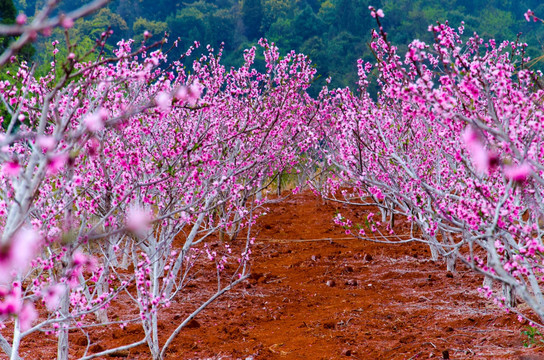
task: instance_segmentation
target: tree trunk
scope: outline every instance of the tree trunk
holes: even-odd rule
[[[68,360],[69,353],[68,351],[69,347],[68,330],[64,328],[63,323],[61,325],[58,336],[57,356],[57,360]],[[69,292],[67,289],[62,296],[59,311],[64,317],[68,317],[69,309]]]
[[[490,291],[493,287],[493,279],[490,277],[485,275],[483,283],[483,288],[488,288]],[[487,257],[487,267],[490,268],[491,258],[491,256],[488,252]]]
[[[282,173],[281,171],[278,175],[277,182],[277,195],[280,196],[281,196],[282,189],[281,184]]]
[[[505,305],[508,307],[512,307],[510,308],[516,307],[517,303],[516,299],[515,288],[507,284],[503,283],[502,285],[502,289],[503,295],[505,299]]]
[[[452,273],[456,271],[456,264],[457,254],[454,252],[450,254],[445,256],[446,263],[447,267],[447,271],[452,272]]]
[[[11,348],[10,360],[16,360],[20,359],[18,354],[20,342],[20,325],[18,319],[15,319],[14,323],[14,327],[13,342]]]

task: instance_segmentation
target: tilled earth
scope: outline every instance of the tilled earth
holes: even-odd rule
[[[179,334],[168,352],[169,359],[430,359],[544,359],[544,348],[523,346],[529,340],[522,333],[527,325],[518,322],[515,315],[506,313],[478,294],[477,288],[483,280],[461,265],[456,273],[447,273],[443,262],[432,262],[427,247],[421,244],[384,245],[352,239],[331,222],[336,212],[362,217],[366,213],[336,204],[323,202],[310,193],[303,193],[269,206],[268,214],[261,218],[256,229],[256,242],[252,257],[252,275],[245,283],[225,295],[206,309]],[[96,352],[143,337],[141,331],[135,323],[123,331],[109,328],[97,331],[93,336]],[[190,299],[172,305],[165,313],[159,329],[168,335],[176,328],[183,316],[200,304]],[[28,359],[53,358],[43,339],[30,339],[23,348],[22,354]],[[132,359],[146,359],[151,358],[144,345],[114,356]],[[82,350],[75,345],[72,354],[81,356]],[[399,222],[399,229],[406,225]]]

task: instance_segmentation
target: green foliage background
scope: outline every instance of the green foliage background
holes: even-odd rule
[[[541,56],[544,36],[544,26],[526,22],[523,15],[528,8],[544,18],[544,3],[539,0],[309,0],[200,0],[196,1],[162,0],[114,0],[104,9],[92,16],[78,21],[71,33],[71,37],[79,41],[82,52],[91,47],[106,27],[110,26],[115,33],[110,40],[111,47],[122,38],[135,38],[139,43],[143,38],[143,31],[148,30],[153,34],[152,40],[160,39],[165,32],[170,33],[170,39],[181,38],[181,45],[169,56],[180,56],[196,39],[202,44],[201,51],[205,51],[205,45],[209,44],[216,49],[224,42],[224,63],[231,66],[239,65],[243,49],[255,44],[260,37],[265,37],[277,44],[283,52],[293,50],[308,54],[317,67],[320,78],[316,82],[313,93],[317,93],[326,78],[332,77],[331,87],[354,86],[356,79],[356,59],[361,58],[373,60],[367,45],[370,39],[370,31],[376,24],[369,14],[368,5],[384,9],[385,15],[383,23],[391,41],[402,48],[415,38],[432,43],[432,35],[427,31],[428,25],[448,20],[452,26],[458,27],[463,20],[466,24],[466,35],[475,32],[486,38],[515,40],[518,34],[522,33],[521,40],[530,44],[529,56],[536,57]],[[46,0],[14,0],[17,10],[24,11],[29,17],[42,7]],[[33,56],[35,60],[44,64],[48,63],[51,38],[42,38],[36,46],[38,55]],[[64,0],[61,4],[61,11],[71,10],[91,0]],[[61,39],[63,32],[56,30],[55,37]]]

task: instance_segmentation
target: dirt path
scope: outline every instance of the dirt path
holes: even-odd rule
[[[482,280],[467,270],[461,269],[455,274],[447,274],[443,264],[430,261],[427,247],[419,244],[387,246],[353,240],[313,241],[291,241],[305,239],[346,238],[341,228],[332,225],[331,219],[337,210],[347,214],[349,209],[317,200],[310,194],[302,194],[270,207],[270,212],[260,220],[257,248],[254,253],[253,276],[244,288],[231,293],[199,317],[200,328],[184,330],[176,346],[183,358],[326,359],[421,359],[449,357],[453,359],[544,359],[537,354],[543,349],[524,349],[521,332],[524,328],[515,318],[478,296],[476,289]]]
[[[325,204],[308,192],[270,206],[269,213],[260,219],[253,256],[252,277],[244,284],[226,295],[203,312],[180,333],[168,351],[168,359],[383,359],[543,359],[542,348],[524,349],[521,332],[525,328],[517,320],[478,295],[476,289],[481,282],[480,278],[461,268],[456,274],[447,274],[443,263],[430,262],[428,249],[422,244],[387,246],[348,239],[342,229],[333,225],[331,219],[337,211],[363,217],[364,213],[355,214],[347,208],[334,204]],[[96,352],[141,339],[143,335],[140,324],[131,324],[123,331],[112,326],[92,333],[91,340],[96,343],[89,351]],[[169,335],[200,300],[192,295],[175,303],[163,312],[160,329]],[[27,359],[51,359],[55,357],[55,339],[40,335],[26,340],[22,354]],[[145,345],[114,355],[126,359],[149,359],[149,353]],[[73,357],[82,356],[87,340],[75,331],[71,336]],[[128,301],[124,309],[111,311],[134,311]],[[300,240],[332,238],[337,240],[301,241]],[[213,289],[213,277],[207,282]],[[204,299],[206,290],[199,290]]]

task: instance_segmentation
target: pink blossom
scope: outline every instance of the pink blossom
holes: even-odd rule
[[[0,252],[0,285],[7,285],[13,278],[16,274],[14,271],[11,261],[12,260],[8,258],[9,254],[10,253],[6,253],[2,252],[1,254]]]
[[[73,19],[68,17],[64,17],[61,22],[61,26],[65,28],[66,29],[72,28],[74,25],[74,21]]]
[[[16,268],[20,270],[24,270],[28,265],[38,250],[41,238],[39,234],[32,229],[24,228],[17,232],[13,238],[11,248],[11,253],[12,263]]]
[[[462,134],[462,139],[466,146],[470,147],[477,143],[480,143],[479,137],[477,133],[473,128],[472,126],[468,126]]]
[[[10,243],[0,250],[0,284],[8,284],[16,274],[25,271],[34,257],[39,247],[40,237],[34,230],[23,228],[14,235]]]
[[[45,37],[51,36],[52,32],[52,31],[51,27],[46,27],[41,30],[41,31],[44,36],[47,36]]]
[[[145,232],[145,231],[149,230],[151,224],[152,218],[149,212],[139,207],[135,206],[130,208],[127,212],[126,221],[126,228],[130,231],[137,233]]]
[[[174,97],[179,100],[183,103],[187,103],[191,106],[195,106],[199,99],[202,93],[202,85],[196,81],[188,87],[182,86],[178,89]]]
[[[489,157],[487,152],[485,148],[478,143],[474,145],[471,151],[471,155],[474,166],[477,171],[481,173],[486,173],[489,168]]]
[[[151,37],[151,35],[149,31],[145,30],[143,34],[144,38],[146,38],[146,39]]]
[[[158,107],[163,111],[168,112],[171,108],[172,98],[170,94],[165,92],[161,92],[156,96],[155,101]]]
[[[21,168],[21,167],[17,162],[13,161],[4,164],[2,168],[3,174],[10,177],[14,177],[19,175]]]
[[[520,165],[514,165],[506,166],[504,170],[504,175],[505,173],[506,178],[512,180],[516,182],[522,182],[524,181],[530,176],[531,172],[531,166],[526,162],[525,162]]]
[[[86,126],[90,131],[94,132],[99,131],[104,129],[105,121],[107,119],[108,115],[107,110],[102,108],[97,111],[93,113],[88,115],[84,118],[84,122]]]
[[[384,16],[384,13],[382,9],[378,9],[376,12],[376,15],[381,18],[385,17]]]
[[[463,133],[461,137],[465,144],[471,156],[472,161],[477,172],[482,173],[487,173],[490,167],[491,158],[488,152],[485,148],[481,142],[477,132],[470,126],[468,126]]]
[[[44,301],[46,306],[49,311],[55,311],[59,306],[61,298],[64,294],[66,290],[65,285],[61,284],[56,284],[49,287],[43,297],[43,301]]]
[[[72,261],[74,266],[77,267],[85,265],[88,261],[88,256],[83,253],[79,251],[77,251],[73,254],[72,259]]]
[[[31,328],[33,322],[38,318],[38,314],[33,304],[29,302],[25,302],[21,310],[18,315],[20,328],[23,332]]]
[[[56,144],[56,139],[52,136],[39,136],[36,141],[37,145],[41,147],[43,151],[47,152],[55,148]]]
[[[528,9],[524,14],[524,16],[526,20],[526,21],[530,22],[532,17],[534,16],[534,14],[532,10]]]
[[[184,103],[187,102],[188,96],[188,88],[185,86],[180,86],[176,92],[175,97],[178,101],[179,100]]]
[[[100,143],[97,139],[93,137],[87,142],[87,146],[88,152],[91,157],[94,157],[99,154],[98,153],[100,148]]]
[[[83,178],[81,176],[77,175],[75,176],[74,176],[72,180],[74,185],[79,186],[83,183]]]
[[[68,154],[62,153],[53,156],[49,158],[49,160],[47,164],[47,171],[49,175],[53,175],[58,173],[65,165],[68,159]]]
[[[22,305],[21,297],[20,292],[21,294],[20,288],[15,283],[12,290],[5,298],[3,302],[0,302],[0,315],[12,315],[17,314],[21,311]]]
[[[201,85],[197,82],[196,82],[189,86],[189,97],[188,101],[189,105],[193,106],[196,105],[196,104],[200,97],[202,93],[202,89]]]
[[[72,269],[68,276],[67,283],[70,288],[73,289],[79,286],[79,277],[82,273],[84,267],[89,271],[95,271],[97,267],[97,263],[95,258],[84,254],[80,251],[76,251],[73,255],[72,260]]]
[[[102,130],[104,128],[104,124],[100,115],[96,113],[94,113],[89,115],[84,118],[84,122],[86,126],[90,131],[94,132]]]
[[[16,19],[16,23],[19,25],[23,25],[25,24],[27,20],[27,16],[23,13],[21,13],[17,15]]]
[[[487,152],[488,161],[487,162],[489,169],[489,170],[493,170],[497,168],[499,166],[500,162],[500,158],[497,152],[496,152],[492,150]]]

